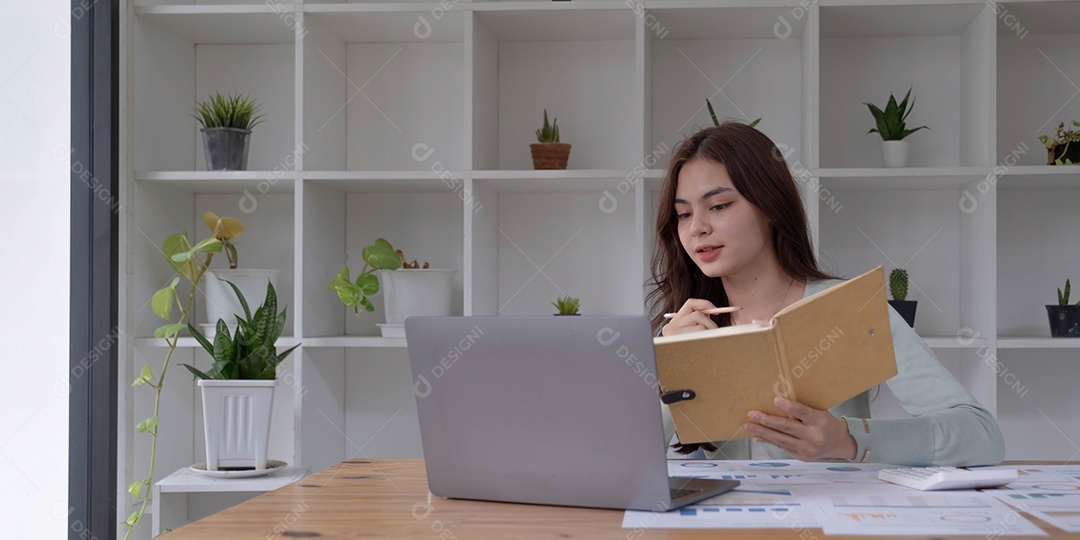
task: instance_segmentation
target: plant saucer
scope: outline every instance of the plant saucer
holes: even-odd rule
[[[287,463],[279,460],[268,460],[266,469],[259,470],[252,467],[219,467],[217,471],[207,470],[205,462],[197,463],[189,467],[190,470],[203,475],[216,478],[250,478],[268,475],[287,466]]]

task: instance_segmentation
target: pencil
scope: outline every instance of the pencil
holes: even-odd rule
[[[704,310],[700,310],[700,312],[709,315],[713,315],[725,313],[729,313],[741,310],[743,308],[736,306],[726,307],[712,308]],[[666,313],[662,316],[666,319],[670,319],[674,317],[677,313]]]

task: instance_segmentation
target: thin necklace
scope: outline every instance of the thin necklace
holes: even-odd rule
[[[793,283],[795,277],[791,277],[789,284],[783,295],[778,302],[776,306],[772,315],[770,315],[770,318],[776,314],[779,310],[788,293],[789,293]],[[739,324],[735,322],[735,313],[731,313],[731,321],[732,325]]]

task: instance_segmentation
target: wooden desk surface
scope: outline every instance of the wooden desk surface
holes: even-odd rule
[[[518,539],[710,539],[722,538],[764,540],[784,539],[817,540],[825,536],[821,529],[800,528],[719,530],[715,529],[659,529],[640,531],[621,528],[623,512],[619,511],[441,499],[429,494],[422,460],[367,460],[355,459],[330,467],[309,477],[173,531],[163,538],[177,540],[214,538],[218,540],[304,538],[337,539],[380,538],[431,540]],[[1031,516],[1025,516],[1049,533],[1049,538],[1080,538],[1080,534],[1064,532]],[[905,536],[876,538],[916,538]]]

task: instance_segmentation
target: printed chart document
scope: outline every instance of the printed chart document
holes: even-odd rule
[[[1022,535],[1047,536],[1044,531],[1021,516],[1015,511],[989,495],[972,491],[941,492],[877,493],[869,495],[810,495],[819,510],[819,519],[826,534],[870,536],[875,535],[975,535],[987,537]]]
[[[675,401],[667,399],[680,441],[684,443],[695,443],[751,437],[743,428],[748,410],[759,410],[773,415],[787,416],[772,403],[775,396],[780,395],[818,409],[828,409],[897,375],[883,271],[880,266],[870,272],[800,300],[779,311],[771,320],[772,326],[738,325],[691,333],[654,338],[658,378],[662,393],[683,397]]]
[[[622,528],[639,530],[672,528],[733,529],[782,528],[796,530],[823,528],[826,534],[864,535],[975,535],[992,537],[1024,534],[1046,536],[1042,530],[991,495],[974,491],[923,492],[878,480],[877,472],[890,465],[837,462],[803,462],[796,460],[668,460],[669,475],[676,477],[738,480],[742,483],[736,490],[669,512],[626,511]],[[1017,503],[1018,497],[1060,501],[1044,503],[1062,505],[1061,497],[1040,496],[1041,492],[1025,484],[1013,483],[1027,491],[1005,490]],[[1070,516],[1046,514],[1054,518],[1046,520],[1068,531]],[[1076,495],[1069,498],[1069,504],[1080,504],[1080,482],[1076,482]],[[1049,511],[1070,511],[1048,506]],[[1061,488],[1055,487],[1048,491],[1063,493]]]
[[[1009,484],[1008,489],[986,490],[987,493],[1019,509],[1029,513],[1063,530],[1071,532],[1080,532],[1080,482],[1075,481],[1069,482],[1063,481],[1059,480],[1032,483],[1016,482]]]

